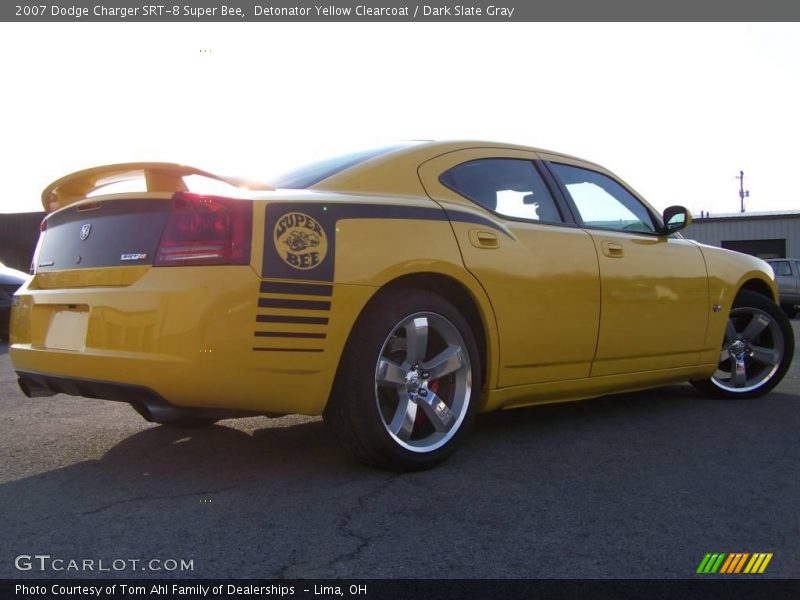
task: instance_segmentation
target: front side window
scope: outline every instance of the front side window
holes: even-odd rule
[[[556,223],[563,222],[554,200],[537,169],[531,161],[518,159],[491,158],[475,160],[463,163],[451,168],[440,176],[439,180],[445,186],[488,209],[501,215],[513,218]]]
[[[584,224],[588,227],[596,227],[655,233],[656,227],[651,214],[643,204],[614,179],[594,171],[569,165],[553,163],[551,166],[567,190]]]

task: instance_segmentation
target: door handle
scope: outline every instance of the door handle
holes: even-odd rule
[[[478,248],[487,249],[493,249],[499,247],[499,239],[494,233],[482,230],[471,229],[473,230],[469,230],[469,238],[472,245]]]
[[[624,249],[622,245],[613,242],[603,241],[601,244],[603,252],[606,256],[613,258],[619,258],[624,256]]]

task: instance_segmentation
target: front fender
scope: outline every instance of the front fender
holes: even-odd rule
[[[778,298],[778,294],[773,272],[767,263],[756,257],[729,250],[698,244],[703,254],[708,274],[709,298],[712,311],[708,327],[703,356],[704,362],[713,363],[717,362],[726,324],[733,302],[740,290],[746,286],[768,293],[773,302]]]

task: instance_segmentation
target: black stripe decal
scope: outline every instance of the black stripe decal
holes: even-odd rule
[[[375,204],[377,205],[345,204],[333,203],[326,205],[336,220],[347,219],[398,219],[444,221],[449,220],[468,223],[481,224],[501,232],[511,238],[511,236],[506,229],[488,218],[472,213],[455,210],[446,211],[441,208]],[[302,212],[304,207],[302,203],[296,203],[297,210]]]
[[[257,305],[262,308],[304,309],[305,310],[330,310],[331,302],[325,301],[300,300],[288,299],[282,299],[260,298]]]
[[[337,223],[348,219],[359,220],[373,219],[378,220],[419,220],[452,224],[458,222],[473,224],[495,230],[513,240],[513,235],[500,223],[486,216],[471,212],[444,208],[437,206],[411,206],[403,204],[368,204],[301,202],[277,202],[267,204],[265,215],[265,232],[262,262],[262,279],[281,280],[296,280],[304,285],[308,282],[334,282]],[[289,244],[297,245],[298,239],[306,252],[287,250]],[[281,242],[275,236],[279,230],[284,237]],[[308,239],[308,246],[302,241],[304,234]]]
[[[505,228],[486,218],[476,214],[452,210],[448,210],[447,213],[452,221],[484,225],[496,230],[513,239],[513,237]]]
[[[293,332],[276,332],[259,331],[255,332],[255,337],[293,338],[316,339],[326,339],[326,333],[315,333]]]
[[[283,323],[306,324],[327,325],[330,320],[326,317],[310,317],[300,316],[278,315],[256,315],[256,322],[269,323]]]
[[[258,347],[254,347],[252,351],[275,352],[301,352],[320,353],[324,351],[321,349],[312,349],[290,348],[278,348]]]
[[[300,295],[331,296],[333,288],[331,285],[327,285],[296,283],[278,282],[262,281],[260,289],[261,293],[291,294]]]

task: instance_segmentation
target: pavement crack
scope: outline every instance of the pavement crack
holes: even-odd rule
[[[300,553],[297,549],[293,549],[289,556],[288,562],[284,565],[278,568],[274,573],[273,577],[276,579],[287,579],[289,576],[289,571],[300,563]]]
[[[212,495],[219,494],[236,488],[238,485],[226,486],[228,487],[213,490],[197,491],[178,494],[172,494],[160,496],[151,496],[147,495],[134,497],[114,501],[91,510],[82,512],[81,516],[93,515],[121,505],[147,501],[171,500],[195,496]]]
[[[350,538],[357,542],[356,546],[353,550],[339,555],[327,562],[326,567],[335,567],[344,563],[352,561],[359,557],[371,545],[374,535],[364,535],[355,530],[353,526],[354,515],[365,511],[369,502],[390,487],[401,474],[391,476],[383,481],[373,489],[357,497],[353,508],[344,513],[337,524],[337,532],[346,538]]]

